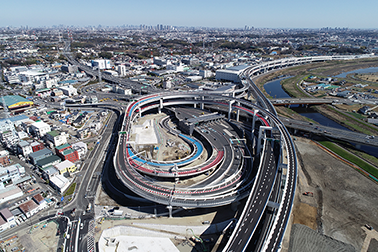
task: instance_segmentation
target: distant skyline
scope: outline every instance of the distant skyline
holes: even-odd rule
[[[15,1],[5,1],[1,4],[0,27],[10,26],[49,27],[54,25],[77,26],[109,26],[138,25],[142,24],[152,26],[159,24],[177,26],[241,28],[248,26],[258,28],[309,28],[336,27],[356,29],[373,29],[378,28],[376,13],[378,9],[378,0],[365,0],[360,2],[348,0],[334,0],[304,1],[294,0],[280,1],[276,0],[268,1],[245,1],[237,0],[231,1],[219,0],[215,1],[207,0],[176,1],[168,0],[164,1],[148,0],[131,1],[119,0],[107,1],[93,0],[89,1],[71,0],[56,2],[44,0],[33,1],[27,0],[19,0]]]

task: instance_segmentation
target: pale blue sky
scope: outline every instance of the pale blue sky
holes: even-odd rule
[[[52,1],[42,0],[19,0],[9,1],[1,0],[0,27],[27,25],[33,27],[57,25],[61,24],[78,26],[97,25],[109,26],[126,25],[137,25],[141,24],[152,25],[160,24],[178,26],[194,26],[240,28],[246,25],[258,28],[311,28],[334,27],[361,28],[378,28],[378,20],[377,16],[378,0],[364,0],[360,1],[344,0],[319,0],[315,1],[305,0],[271,0],[266,1],[244,0],[216,0],[189,0],[185,1],[161,0],[136,0],[132,1],[124,0],[89,0],[85,1],[79,0]]]

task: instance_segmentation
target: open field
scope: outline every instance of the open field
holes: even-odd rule
[[[366,235],[366,231],[362,228],[365,224],[369,224],[374,227],[378,227],[378,214],[376,210],[378,207],[378,195],[375,193],[378,189],[378,184],[367,178],[350,166],[331,155],[310,140],[303,138],[297,138],[296,144],[298,151],[298,162],[300,166],[297,191],[295,205],[292,218],[293,223],[298,223],[303,224],[315,230],[319,233],[352,245],[357,251],[361,251]],[[304,196],[303,192],[312,192],[313,196]],[[314,225],[314,219],[316,219],[316,225]],[[313,208],[317,209],[316,214]]]

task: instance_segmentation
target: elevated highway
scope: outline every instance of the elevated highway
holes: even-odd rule
[[[269,99],[272,104],[275,105],[286,105],[284,106],[291,105],[315,105],[328,104],[341,103],[345,100],[343,99],[328,99],[310,98],[286,98],[282,99]]]
[[[378,137],[373,136],[360,133],[349,130],[344,130],[312,123],[303,121],[280,117],[281,120],[287,128],[293,129],[297,131],[303,131],[308,132],[315,135],[320,135],[339,140],[347,142],[350,142],[358,144],[378,147]]]
[[[158,188],[156,183],[150,183],[151,188],[145,183],[135,185],[136,181],[141,182],[142,176],[135,175],[135,170],[126,173],[127,165],[127,156],[121,156],[118,152],[115,158],[115,165],[117,168],[118,176],[125,182],[126,186],[130,187],[139,195],[150,200],[172,206],[203,207],[207,207],[223,205],[248,196],[255,202],[260,195],[264,194],[264,198],[262,198],[258,201],[261,206],[253,213],[258,216],[262,216],[268,203],[275,178],[268,178],[269,184],[263,183],[267,170],[272,172],[268,172],[269,176],[276,175],[280,160],[280,151],[274,152],[270,142],[266,143],[267,139],[271,139],[271,133],[270,132],[273,126],[277,134],[282,136],[277,139],[276,147],[279,151],[283,146],[285,149],[290,148],[290,138],[288,132],[275,115],[261,107],[246,101],[226,96],[220,96],[208,93],[200,93],[192,92],[186,93],[178,92],[177,94],[173,93],[168,94],[164,93],[142,97],[136,101],[130,104],[126,110],[126,115],[122,130],[128,133],[130,122],[142,114],[154,109],[160,109],[180,105],[195,105],[208,104],[220,106],[228,109],[229,113],[235,110],[240,110],[248,114],[253,118],[269,129],[260,134],[256,141],[258,146],[263,145],[257,148],[263,153],[268,153],[267,156],[262,155],[260,159],[260,169],[261,173],[253,179],[247,177],[243,177],[242,174],[249,174],[245,169],[250,169],[251,167],[240,168],[234,169],[237,173],[234,173],[232,182],[228,184],[216,183],[203,184],[199,187],[195,186],[186,189],[168,188]],[[290,213],[293,191],[295,184],[296,172],[291,178],[295,181],[286,182],[285,186],[289,189],[280,206],[285,211],[279,216],[274,220],[282,226],[281,221],[286,225],[285,219],[285,215]],[[123,151],[127,149],[127,135],[122,135],[117,152]],[[272,228],[273,238],[280,238],[283,231],[274,233]],[[250,232],[247,239],[241,238],[246,246],[253,232]],[[291,159],[291,165],[296,169],[295,154]],[[246,212],[251,210],[253,204],[248,206]],[[227,138],[222,146],[228,146]],[[296,153],[290,150],[286,150],[287,153]],[[262,187],[261,182],[266,186]],[[244,234],[249,233],[244,230]],[[269,159],[263,158],[269,156]],[[260,220],[257,217],[255,221]],[[256,134],[257,130],[252,135]]]

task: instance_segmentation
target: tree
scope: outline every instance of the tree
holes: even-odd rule
[[[112,58],[113,54],[112,56],[112,53],[108,52],[101,52],[100,54],[99,52],[99,57],[106,58],[104,59],[108,59]]]

